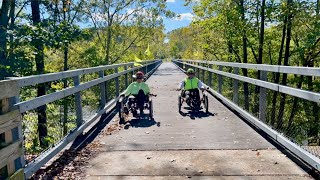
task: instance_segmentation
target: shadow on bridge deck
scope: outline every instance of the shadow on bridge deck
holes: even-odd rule
[[[213,97],[209,96],[209,114],[202,112],[196,114],[184,109],[182,114],[178,113],[177,100],[179,92],[175,91],[179,82],[186,76],[171,63],[163,63],[148,81],[153,92],[159,96],[153,98],[154,106],[154,120],[133,120],[126,125],[124,129],[115,134],[108,136],[99,137],[99,141],[103,144],[103,152],[91,161],[86,171],[86,179],[183,179],[187,178],[200,179],[309,179],[308,174],[289,159],[221,103]]]

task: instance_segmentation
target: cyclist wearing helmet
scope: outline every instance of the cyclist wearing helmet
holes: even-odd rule
[[[148,99],[148,94],[150,93],[150,89],[148,85],[144,82],[144,73],[140,71],[138,71],[135,75],[136,81],[131,83],[127,88],[124,94],[126,97],[130,95],[132,95],[136,98],[137,102],[138,105],[140,109],[143,109],[144,101],[145,103]],[[129,108],[132,102],[129,101],[128,104],[128,106]]]
[[[199,89],[204,89],[204,86],[202,82],[196,77],[195,78],[195,73],[193,69],[189,68],[187,71],[187,73],[188,77],[184,79],[184,80],[179,83],[179,86],[177,90],[179,91],[183,89],[181,96],[184,97],[185,97],[185,91],[195,92],[196,96],[196,99],[200,101],[200,96],[198,88]]]

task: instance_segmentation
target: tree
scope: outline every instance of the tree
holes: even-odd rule
[[[12,7],[13,4],[14,6],[14,1],[11,2],[10,0],[3,0],[0,13],[0,80],[4,79],[4,78],[7,74],[6,67],[8,63],[7,62],[7,31],[8,27],[9,15],[10,3]]]
[[[47,142],[46,144],[45,139],[47,136],[47,128],[46,123],[47,125],[46,109],[46,105],[37,108],[38,118],[38,128],[39,136],[40,146],[45,147],[47,146]],[[33,37],[32,42],[36,50],[35,58],[37,74],[44,74],[44,47],[43,42],[40,38],[36,37]],[[37,27],[37,28],[41,28],[40,7],[40,0],[32,0],[31,2],[32,16],[33,25]],[[46,91],[45,84],[39,84],[37,88],[37,97],[42,96],[46,94]]]
[[[162,21],[161,20],[160,15],[172,16],[173,14],[169,11],[166,10],[166,6],[164,1],[158,0],[154,1],[148,0],[132,0],[122,1],[114,0],[110,1],[100,0],[96,0],[86,4],[87,7],[86,12],[88,16],[92,22],[96,30],[97,35],[99,39],[99,43],[103,48],[105,52],[105,64],[111,64],[119,60],[119,56],[114,57],[110,56],[113,44],[113,37],[117,37],[120,32],[116,30],[121,26],[130,26],[145,27],[141,30],[143,30],[147,27],[153,28],[161,25]],[[144,40],[148,35],[149,31],[143,31],[138,33],[136,37],[132,38],[122,50],[120,55],[123,55],[131,46],[137,42]]]

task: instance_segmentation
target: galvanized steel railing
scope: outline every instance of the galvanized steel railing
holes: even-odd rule
[[[120,64],[101,66],[90,68],[80,69],[61,72],[25,77],[11,78],[5,81],[0,81],[0,86],[1,90],[0,97],[2,101],[2,106],[0,114],[0,135],[8,136],[6,143],[4,147],[0,146],[0,157],[13,156],[4,161],[0,160],[0,169],[4,168],[8,169],[6,175],[0,174],[0,176],[17,177],[17,171],[19,176],[24,172],[24,176],[28,178],[39,169],[53,157],[63,149],[104,113],[113,108],[120,93],[120,89],[119,76],[125,76],[123,85],[127,87],[129,82],[128,75],[132,75],[134,71],[141,70],[145,72],[148,78],[160,65],[162,60],[152,60],[150,61],[144,61],[140,67],[134,67],[134,62]],[[24,167],[25,161],[23,157],[22,134],[21,119],[20,114],[40,107],[64,98],[73,94],[75,99],[76,121],[77,127],[66,136],[59,142],[50,148]],[[19,90],[24,87],[29,86],[35,86],[42,83],[46,83],[59,80],[68,79],[73,78],[73,86],[48,94],[42,96],[19,102]],[[92,116],[88,119],[84,119],[82,109],[81,92],[98,85],[100,88],[100,104],[101,108]],[[92,73],[99,73],[99,78],[91,80],[87,82],[80,83],[80,76]],[[109,80],[115,80],[115,91],[116,93],[114,97],[108,97],[107,84]],[[106,70],[113,70],[112,74],[105,75]],[[124,70],[119,72],[119,68]],[[11,136],[14,136],[14,142]]]
[[[183,72],[190,67],[196,69],[198,77],[210,87],[211,92],[228,106],[236,111],[252,124],[266,133],[276,141],[285,147],[318,171],[320,170],[320,144],[312,145],[300,143],[304,140],[299,139],[299,133],[305,134],[301,127],[295,127],[292,131],[292,121],[290,125],[291,130],[281,128],[285,122],[281,122],[276,126],[270,123],[270,103],[266,97],[275,91],[296,98],[316,103],[315,105],[319,108],[320,98],[320,93],[274,83],[272,82],[268,82],[268,73],[280,73],[307,76],[312,76],[316,78],[320,78],[320,68],[296,67],[272,65],[237,63],[211,61],[189,60],[172,60]],[[250,94],[243,95],[243,89],[240,90],[239,83],[247,83],[253,87]],[[260,79],[258,79],[251,77],[240,75],[239,68],[250,70],[254,77],[260,72]],[[250,104],[250,108],[244,107],[242,102],[240,106],[239,99],[241,97],[245,103],[245,101]],[[253,106],[258,106],[256,112],[252,112]],[[258,87],[258,97],[253,97],[256,92]],[[320,124],[320,119],[315,122]],[[309,127],[313,125],[310,121]],[[320,128],[318,134],[319,132],[318,141],[320,134]],[[212,80],[216,77],[216,81]],[[227,84],[223,82],[227,80]],[[258,103],[253,102],[258,100]],[[308,141],[307,136],[305,141]]]

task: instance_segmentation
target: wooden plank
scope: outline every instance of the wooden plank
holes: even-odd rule
[[[14,143],[2,149],[0,149],[0,168],[4,167],[5,166],[10,162],[12,162],[23,154],[22,147],[22,140],[19,141]]]
[[[1,114],[4,114],[8,112],[9,111],[10,101],[9,103],[9,98],[5,98],[1,100]]]
[[[24,170],[25,169],[21,168],[8,178],[8,180],[24,180],[25,179],[24,176]]]
[[[14,160],[10,160],[7,164],[7,169],[9,177],[10,176],[14,174],[15,172],[15,165]]]
[[[20,125],[21,121],[21,116],[18,110],[17,110],[4,114],[5,115],[0,115],[0,134],[8,131]]]
[[[0,88],[1,92],[0,95],[0,99],[9,98],[9,97],[18,96],[19,94],[19,89],[18,84],[16,80],[3,80],[5,81],[0,81]]]

